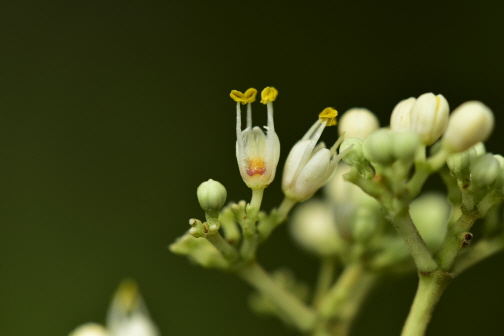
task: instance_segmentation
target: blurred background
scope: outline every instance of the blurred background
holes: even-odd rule
[[[351,107],[367,107],[378,115],[383,126],[388,124],[389,113],[398,101],[427,92],[442,93],[453,108],[467,100],[480,99],[495,111],[497,125],[504,124],[502,90],[504,47],[504,2],[401,2],[369,2],[311,1],[296,5],[292,2],[156,1],[134,2],[3,1],[0,5],[0,155],[2,162],[0,170],[0,336],[37,335],[65,335],[78,325],[90,321],[103,322],[111,295],[124,277],[136,279],[153,316],[164,335],[296,335],[276,320],[254,316],[245,304],[251,289],[234,276],[193,266],[185,258],[171,254],[166,247],[187,230],[189,217],[204,217],[194,194],[199,183],[212,177],[227,186],[229,200],[249,199],[250,193],[240,178],[235,159],[235,105],[229,97],[230,90],[273,85],[280,91],[275,107],[275,126],[282,145],[281,161],[325,107],[332,106],[342,112]],[[502,332],[504,289],[503,255],[497,255],[463,274],[447,290],[434,315],[428,335],[495,335]],[[417,286],[415,275],[385,282],[369,301],[356,326],[355,335],[398,335]],[[314,281],[318,262],[294,246],[284,226],[260,249],[259,259],[268,270],[289,265],[301,280]],[[275,206],[282,200],[279,177],[265,192],[265,210]],[[488,151],[504,153],[503,135],[498,126],[487,146]],[[255,125],[265,125],[265,107],[255,104]],[[336,127],[323,135],[327,143],[336,140]]]

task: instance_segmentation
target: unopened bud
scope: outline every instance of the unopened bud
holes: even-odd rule
[[[207,213],[207,215],[213,218],[218,218],[220,210],[223,206],[226,200],[227,192],[224,186],[220,182],[209,179],[208,181],[201,183],[197,190],[197,194],[198,200],[202,209]]]
[[[477,101],[469,101],[464,103],[454,110],[450,118],[443,140],[443,146],[446,151],[454,153],[464,151],[480,142],[485,141],[490,135],[494,125],[494,117],[492,111],[482,103]]]
[[[447,229],[446,221],[449,215],[449,205],[446,199],[446,197],[438,193],[428,193],[421,196],[412,202],[410,206],[410,213],[417,229],[429,248],[434,252],[440,247],[445,237]]]
[[[393,154],[396,159],[404,161],[409,161],[413,159],[420,144],[420,140],[417,134],[411,131],[405,131],[401,132],[392,132],[393,142]]]
[[[494,182],[501,171],[500,165],[498,161],[490,154],[485,154],[474,159],[471,163],[470,169],[471,173],[471,181],[478,185],[488,186]]]
[[[385,165],[391,164],[394,160],[392,149],[393,141],[391,131],[385,129],[381,129],[369,135],[364,141],[363,144],[363,153],[365,158],[369,161]]]
[[[343,156],[342,160],[350,166],[356,166],[360,165],[364,162],[367,162],[363,155],[362,150],[362,145],[363,141],[359,138],[346,138],[340,146],[340,153],[351,146],[353,146],[349,152]]]
[[[416,101],[416,98],[410,96],[410,98],[403,100],[397,104],[392,113],[390,121],[390,126],[391,130],[396,131],[405,131],[410,130],[411,111],[412,107]]]
[[[452,154],[447,157],[447,164],[452,174],[458,178],[469,178],[469,167],[472,160],[477,157],[476,148],[472,147],[467,150],[463,152]]]
[[[344,134],[346,138],[358,138],[363,140],[370,134],[379,128],[379,122],[376,116],[372,112],[367,109],[363,108],[352,108],[344,113],[341,118],[339,122],[339,132],[340,136]]]
[[[311,200],[307,202],[299,205],[292,216],[292,223],[290,227],[292,236],[301,246],[310,251],[320,255],[334,255],[341,247],[341,240],[339,236],[335,221],[331,213],[331,209],[321,202],[316,200]]]
[[[447,126],[448,122],[449,106],[447,101],[441,94],[435,95],[432,93],[427,93],[420,96],[416,101],[411,110],[411,116],[410,129],[416,133],[417,133],[421,141],[426,145],[431,145],[443,134]]]

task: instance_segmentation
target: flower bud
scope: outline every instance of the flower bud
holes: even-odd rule
[[[333,217],[330,208],[326,206],[321,201],[315,200],[311,200],[299,205],[293,214],[290,230],[294,240],[306,249],[320,255],[332,255],[338,252],[341,247],[341,240]]]
[[[394,160],[392,149],[393,141],[391,131],[384,129],[380,129],[369,136],[364,140],[363,145],[363,152],[364,156],[368,161],[385,165],[391,164]]]
[[[409,161],[413,159],[420,144],[420,140],[417,134],[411,131],[404,131],[402,132],[391,132],[393,139],[393,145],[392,152],[393,150],[393,155],[396,159],[404,161]]]
[[[417,229],[429,248],[434,252],[441,247],[441,245],[445,237],[447,229],[446,221],[449,215],[449,205],[446,199],[446,197],[438,193],[427,193],[419,197],[410,204],[410,213]]]
[[[475,148],[476,152],[476,156],[480,156],[486,153],[486,148],[483,142],[478,142],[477,144],[473,146]]]
[[[490,135],[494,125],[494,117],[492,111],[486,106],[480,102],[476,101],[470,101],[462,104],[453,112],[450,118],[447,129],[442,141],[445,150],[452,153],[460,152],[464,151],[480,142],[485,141]]]
[[[207,213],[207,215],[213,218],[218,218],[220,210],[223,206],[226,200],[227,193],[225,188],[220,182],[209,179],[208,181],[201,183],[197,190],[197,194],[198,200],[202,209]]]
[[[110,335],[106,329],[102,326],[98,324],[94,323],[89,323],[82,325],[75,329],[69,336],[108,336]]]
[[[487,186],[493,183],[501,172],[501,168],[499,162],[491,154],[487,153],[474,159],[471,163],[470,169],[471,173],[471,181],[476,184],[479,185]]]
[[[353,145],[352,149],[342,158],[344,162],[351,166],[359,165],[366,161],[363,155],[362,150],[362,145],[363,141],[359,138],[346,138],[340,146],[340,152],[342,152],[349,147]]]
[[[403,131],[410,130],[411,110],[417,99],[411,96],[410,98],[403,100],[397,104],[392,113],[390,121],[390,126],[391,130],[396,131]]]
[[[477,153],[475,147],[470,147],[469,149],[463,152],[452,154],[447,157],[447,164],[452,174],[453,175],[460,179],[469,177],[469,168],[471,161],[477,157]]]
[[[339,132],[340,136],[344,134],[346,138],[358,138],[363,140],[370,134],[379,128],[379,122],[376,116],[372,112],[367,109],[363,108],[352,108],[344,113],[341,118],[339,124]]]
[[[445,98],[441,95],[435,95],[432,93],[427,93],[420,96],[416,101],[411,110],[411,114],[410,129],[419,135],[421,141],[426,145],[431,145],[443,134],[446,129],[448,123],[449,105]]]

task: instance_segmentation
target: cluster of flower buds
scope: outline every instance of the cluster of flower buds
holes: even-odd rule
[[[399,102],[394,109],[391,116],[390,125],[391,130],[398,131],[404,131],[409,130],[415,132],[419,137],[422,143],[427,146],[432,145],[442,136],[442,148],[449,153],[458,153],[464,151],[478,143],[486,140],[489,136],[493,128],[494,122],[494,118],[490,109],[479,101],[470,101],[461,105],[450,114],[449,106],[447,100],[441,95],[435,95],[432,93],[425,93],[416,99],[412,97]]]

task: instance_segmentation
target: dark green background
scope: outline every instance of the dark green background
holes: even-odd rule
[[[65,335],[77,325],[89,321],[103,322],[109,299],[121,279],[128,276],[137,279],[154,318],[165,335],[294,335],[276,320],[254,317],[245,304],[250,288],[232,276],[191,266],[186,259],[169,253],[166,246],[187,229],[189,217],[203,217],[194,192],[199,183],[211,177],[227,186],[230,200],[248,199],[251,194],[240,179],[234,154],[235,130],[235,106],[228,96],[230,90],[273,85],[281,92],[275,105],[276,128],[282,144],[281,162],[324,107],[333,106],[342,111],[358,105],[375,111],[384,126],[393,107],[399,100],[431,91],[444,94],[453,108],[466,100],[479,99],[495,110],[497,124],[503,125],[502,80],[504,76],[503,2],[473,4],[457,1],[432,3],[422,2],[289,2],[151,1],[135,2],[5,1],[0,4],[0,215],[0,336]],[[503,255],[496,256],[461,276],[446,292],[429,329],[429,335],[494,335],[502,333],[504,289]],[[398,335],[414,293],[417,279],[413,276],[385,283],[371,299],[356,327],[355,335]],[[259,258],[269,270],[285,264],[293,267],[300,278],[311,282],[317,269],[315,259],[295,249],[283,227],[261,249]],[[268,209],[281,201],[279,177],[266,191],[264,203]],[[499,126],[487,145],[490,151],[504,153]],[[257,125],[265,125],[265,108],[256,103],[254,117]],[[335,141],[335,128],[323,134],[326,141]]]

